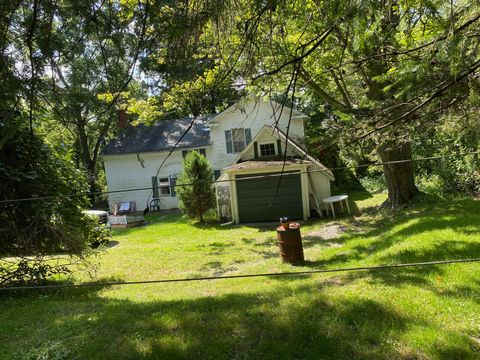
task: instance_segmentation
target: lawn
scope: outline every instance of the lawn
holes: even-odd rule
[[[480,359],[480,262],[441,266],[348,273],[237,279],[161,284],[116,286],[48,291],[27,291],[10,294],[0,293],[0,359],[265,359],[393,359]],[[372,208],[384,199],[384,194],[371,195],[363,193],[355,195],[356,216],[334,220],[325,219],[307,223],[302,227],[306,263],[300,267],[280,263],[273,227],[200,225],[191,223],[178,214],[152,215],[148,226],[115,231],[115,243],[98,257],[97,280],[122,280],[127,281],[287,271],[480,257],[480,201],[466,198],[442,199],[425,196],[410,208],[397,212],[380,212]],[[343,231],[340,237],[325,239],[325,227]],[[77,275],[76,281],[90,281],[85,275]]]

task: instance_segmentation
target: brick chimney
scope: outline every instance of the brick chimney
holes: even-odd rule
[[[118,111],[118,125],[120,129],[125,129],[127,126],[127,117],[126,110],[120,109]]]

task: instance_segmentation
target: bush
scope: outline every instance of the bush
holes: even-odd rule
[[[384,176],[382,175],[377,175],[373,176],[369,176],[363,177],[360,181],[361,185],[369,192],[371,193],[375,193],[383,191],[387,189]]]
[[[434,174],[424,174],[416,177],[416,182],[419,190],[428,194],[437,195],[441,195],[445,193],[446,187],[445,183],[441,176]]]
[[[111,233],[110,228],[103,224],[98,223],[98,221],[93,220],[94,223],[89,230],[88,242],[89,248],[96,249],[107,244],[111,239]]]
[[[83,176],[71,159],[63,158],[52,150],[39,138],[29,132],[28,128],[13,124],[7,129],[7,124],[0,124],[0,137],[3,141],[0,145],[0,197],[6,200],[47,196],[43,199],[4,203],[0,203],[0,286],[15,282],[39,281],[54,274],[70,272],[67,262],[62,261],[62,265],[52,265],[52,255],[69,254],[72,262],[85,258],[91,250],[89,245],[96,244],[102,236],[95,229],[96,225],[81,212],[89,204],[84,194],[89,188]]]
[[[213,186],[214,178],[214,172],[210,165],[204,156],[195,151],[190,151],[184,159],[183,170],[178,179],[176,191],[180,201],[180,209],[190,217],[195,218],[199,218],[201,223],[204,221],[204,216],[207,211],[215,207],[215,195]]]

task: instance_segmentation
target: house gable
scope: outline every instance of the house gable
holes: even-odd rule
[[[234,104],[218,115],[210,120],[206,125],[210,127],[210,131],[212,142],[212,148],[214,155],[211,161],[212,165],[215,169],[222,169],[234,163],[238,160],[239,155],[244,149],[233,149],[232,140],[234,129],[241,129],[248,130],[248,135],[245,131],[245,147],[247,147],[251,141],[247,141],[247,135],[249,140],[255,138],[265,125],[272,126],[277,124],[280,129],[286,129],[289,122],[289,116],[290,110],[285,107],[282,112],[277,103],[260,99],[255,97],[249,96]],[[298,140],[303,139],[304,135],[303,115],[297,112],[292,112],[292,118],[290,122],[290,135]]]
[[[245,161],[253,159],[259,159],[266,158],[270,155],[262,156],[261,145],[264,144],[273,144],[276,152],[273,156],[279,157],[283,157],[285,153],[285,146],[287,150],[287,157],[295,157],[310,161],[314,165],[326,176],[333,181],[334,179],[333,173],[316,159],[310,155],[301,147],[291,139],[286,136],[283,132],[278,129],[265,125],[252,141],[238,157],[236,161]]]

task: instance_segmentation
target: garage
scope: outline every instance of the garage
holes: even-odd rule
[[[237,192],[239,221],[243,223],[263,221],[277,221],[281,216],[286,216],[290,219],[303,219],[302,185],[301,182],[300,172],[285,172],[280,181],[280,176],[270,176],[252,179],[249,178],[260,174],[252,174],[236,175],[236,186]],[[265,173],[261,175],[279,175],[280,172]]]

